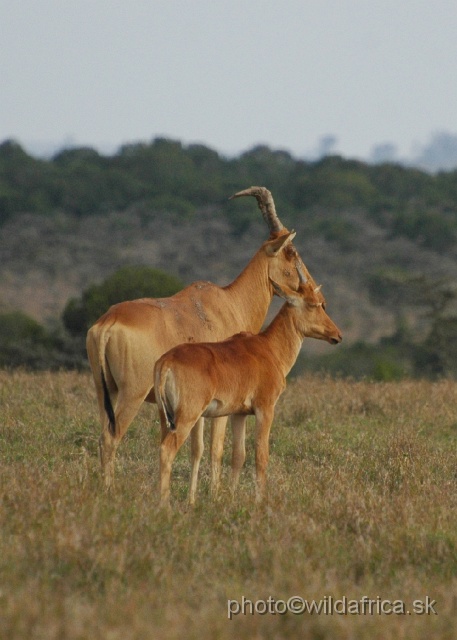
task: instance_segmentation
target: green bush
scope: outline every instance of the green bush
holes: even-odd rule
[[[15,311],[6,313],[0,315],[0,346],[3,347],[22,342],[26,344],[32,343],[39,344],[47,344],[49,340],[45,329],[36,321],[21,311]]]
[[[450,376],[457,377],[457,344],[455,338],[457,331],[457,317],[453,316],[445,317],[438,315],[433,320],[429,333],[424,341],[418,347],[414,355],[414,365],[418,376],[433,378],[445,376]]]
[[[339,347],[327,355],[321,356],[308,356],[300,355],[292,372],[292,376],[298,376],[305,372],[312,372],[329,373],[335,376],[350,377],[356,379],[367,379],[381,381],[391,381],[400,379],[411,374],[412,367],[409,354],[405,354],[405,349],[383,342],[377,345],[371,345],[362,342],[358,342],[348,347]]]
[[[21,311],[15,311],[7,313],[0,314],[0,366],[10,368],[21,366],[29,368],[43,368],[43,364],[49,362],[50,354],[53,348],[52,338],[43,326]]]
[[[423,246],[438,251],[442,251],[448,249],[454,245],[456,240],[456,224],[454,220],[435,210],[425,209],[421,209],[408,210],[397,213],[394,217],[392,227],[392,235],[403,235],[417,242]]]
[[[81,297],[71,299],[67,304],[62,315],[63,324],[72,336],[82,336],[86,334],[90,326],[114,304],[124,301],[147,297],[166,297],[172,295],[181,289],[183,285],[181,281],[175,277],[153,268],[142,266],[127,266],[120,269],[99,285],[93,285],[84,291]]]

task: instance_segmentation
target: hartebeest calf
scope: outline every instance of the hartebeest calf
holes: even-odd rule
[[[162,439],[160,450],[160,493],[162,505],[169,505],[171,467],[177,452],[200,417],[236,416],[238,429],[243,441],[232,461],[233,482],[237,481],[244,458],[244,422],[247,415],[254,414],[256,421],[256,477],[257,497],[263,497],[269,453],[269,434],[277,401],[285,387],[285,378],[295,362],[305,337],[311,337],[337,344],[342,340],[340,331],[325,312],[325,302],[316,287],[297,268],[301,283],[296,291],[286,285],[281,285],[271,280],[275,292],[287,301],[267,328],[259,334],[240,333],[222,342],[179,345],[162,356],[155,365],[154,382],[161,423]]]
[[[110,487],[114,480],[114,464],[116,451],[128,427],[145,401],[154,402],[153,375],[154,366],[159,357],[171,348],[181,343],[223,340],[240,331],[259,332],[264,321],[274,293],[270,278],[280,285],[296,289],[299,283],[295,266],[299,267],[311,278],[291,241],[295,234],[288,231],[279,220],[271,193],[265,187],[251,187],[232,196],[255,196],[271,236],[262,245],[242,272],[231,284],[221,287],[209,282],[197,282],[168,298],[127,301],[112,306],[90,329],[87,336],[87,351],[96,389],[102,430],[100,441],[100,457],[106,488]],[[217,489],[226,423],[226,417],[213,420],[211,435],[212,487],[213,493]],[[192,484],[191,493],[195,492],[199,465],[203,450],[203,418],[192,432]]]

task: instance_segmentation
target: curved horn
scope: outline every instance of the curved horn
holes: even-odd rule
[[[276,232],[280,231],[284,228],[276,213],[274,201],[271,192],[264,187],[253,186],[237,193],[230,197],[230,199],[243,196],[254,196],[258,203],[259,209],[261,210],[263,217],[271,232]]]
[[[298,264],[297,263],[296,267],[298,274],[300,284],[306,284],[308,280]]]

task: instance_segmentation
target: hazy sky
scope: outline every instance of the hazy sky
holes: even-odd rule
[[[188,142],[200,142],[225,154],[236,154],[260,143],[287,150],[298,156],[314,154],[323,136],[332,135],[338,139],[334,150],[346,156],[368,157],[374,145],[393,142],[402,155],[410,155],[415,146],[425,144],[434,131],[457,132],[457,0],[128,0],[0,0],[0,141],[12,137],[24,144],[85,144],[113,150],[123,143],[165,136]]]

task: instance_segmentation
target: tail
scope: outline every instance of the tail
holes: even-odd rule
[[[116,425],[115,414],[110,395],[107,383],[106,364],[106,346],[109,339],[109,335],[107,329],[103,328],[99,340],[99,351],[98,355],[101,372],[101,378],[103,390],[104,406],[109,421],[108,428],[111,435],[115,437],[116,431]]]
[[[168,369],[165,370],[160,360],[156,366],[155,383],[155,395],[160,414],[165,417],[167,428],[171,431],[175,431],[176,429],[174,413],[167,400],[165,389],[165,387],[170,370]]]
[[[111,435],[115,437],[116,430],[116,426],[115,415],[105,377],[104,367],[102,364],[101,369],[101,376],[103,389],[104,399],[104,407],[108,417],[109,422],[108,429]]]

